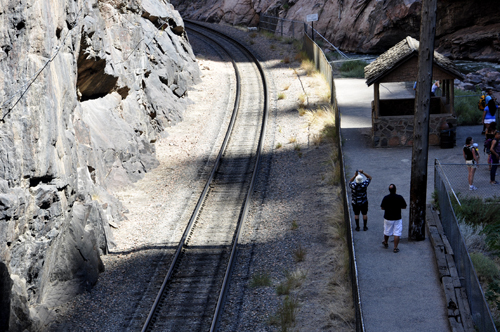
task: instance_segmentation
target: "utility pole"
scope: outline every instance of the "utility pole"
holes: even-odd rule
[[[414,128],[412,154],[411,184],[410,193],[410,209],[409,232],[409,240],[420,241],[425,239],[426,198],[427,184],[428,145],[429,129],[430,98],[430,94],[432,83],[433,60],[435,33],[437,0],[423,0],[422,5],[418,62],[417,91],[415,102]]]

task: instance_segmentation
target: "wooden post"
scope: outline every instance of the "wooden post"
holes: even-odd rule
[[[437,0],[423,0],[422,5],[418,65],[417,88],[417,93],[415,101],[414,126],[412,157],[410,198],[410,215],[408,235],[410,240],[420,241],[425,239],[425,224],[427,181],[428,144],[429,134],[430,91],[432,84],[432,77],[436,14]]]
[[[380,97],[379,82],[378,82],[374,84],[374,108],[375,118],[378,118],[380,114],[380,101],[379,103]]]

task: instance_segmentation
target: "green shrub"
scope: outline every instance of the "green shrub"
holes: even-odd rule
[[[500,224],[498,221],[497,223],[485,226],[482,232],[487,235],[485,241],[488,248],[490,250],[496,254],[500,254]]]
[[[489,204],[484,202],[482,198],[476,197],[460,197],[460,193],[458,196],[461,202],[461,206],[458,205],[455,200],[452,200],[453,207],[457,217],[463,219],[466,223],[478,225],[480,224],[489,225],[496,224],[500,224],[500,205],[496,204]]]
[[[470,254],[471,259],[478,276],[482,280],[488,281],[490,282],[496,279],[499,275],[499,270],[495,263],[492,259],[480,252],[475,252]]]
[[[438,191],[436,190],[434,190],[432,194],[432,203],[434,206],[436,210],[440,210],[439,203],[439,198]]]
[[[258,287],[271,286],[272,284],[270,276],[268,272],[264,272],[260,271],[253,274],[250,283],[250,287]]]
[[[454,108],[455,112],[457,116],[457,121],[458,125],[475,125],[479,124],[483,116],[483,112],[478,109],[477,104],[479,100],[480,96],[478,95],[481,93],[478,89],[476,92],[464,91],[459,89],[455,89]],[[466,97],[460,97],[462,96],[468,96]],[[477,94],[477,96],[473,95]]]
[[[364,78],[364,68],[367,64],[368,63],[362,60],[355,60],[353,61],[349,61],[343,62],[339,69],[342,76],[342,77],[357,78]]]

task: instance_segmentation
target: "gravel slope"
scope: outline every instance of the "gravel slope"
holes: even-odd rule
[[[343,235],[338,225],[342,215],[339,187],[333,181],[334,166],[332,162],[333,144],[321,139],[320,131],[329,118],[321,106],[325,98],[326,84],[320,76],[306,76],[298,61],[293,61],[295,52],[292,45],[226,26],[214,26],[240,39],[259,56],[267,71],[272,100],[262,164],[249,215],[242,234],[237,266],[232,282],[221,331],[278,331],[282,328],[275,317],[286,296],[276,294],[286,280],[294,281],[289,297],[298,303],[293,331],[353,331],[354,326],[350,284],[346,281],[347,261]],[[143,313],[141,306],[152,302],[161,281],[161,272],[167,268],[161,261],[171,253],[188,220],[225,132],[232,103],[234,77],[230,66],[209,46],[191,36],[190,40],[203,73],[202,82],[189,90],[189,99],[193,101],[182,122],[169,130],[168,135],[157,142],[157,156],[161,165],[132,187],[126,188],[117,194],[127,210],[126,218],[113,233],[117,246],[103,259],[106,269],[91,292],[80,295],[72,302],[58,309],[57,323],[48,328],[55,331],[139,331]],[[250,286],[258,273],[269,277],[270,285],[258,287]],[[299,116],[298,107],[302,101],[311,111]],[[294,255],[303,253],[303,260],[298,262]]]

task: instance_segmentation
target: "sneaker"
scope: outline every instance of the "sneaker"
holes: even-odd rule
[[[490,184],[494,185],[498,185],[500,183],[496,181],[492,181],[494,182],[490,182]]]
[[[470,186],[469,190],[473,191],[477,190],[477,187],[476,187],[472,185],[473,186]]]

